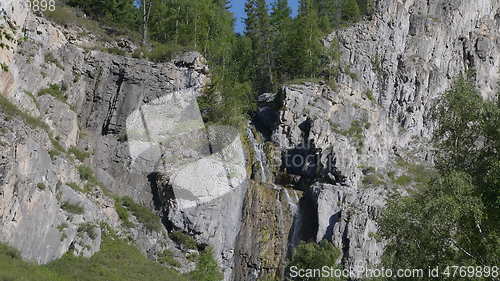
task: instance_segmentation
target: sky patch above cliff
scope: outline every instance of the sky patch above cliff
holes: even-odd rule
[[[231,8],[230,10],[234,13],[235,17],[235,32],[240,33],[244,32],[245,28],[244,24],[244,20],[246,16],[244,9],[244,8],[246,1],[244,0],[231,0]],[[292,14],[294,17],[297,13],[298,8],[299,4],[299,0],[288,0],[289,4],[292,9]],[[267,0],[268,4],[271,5],[274,1],[272,0]]]

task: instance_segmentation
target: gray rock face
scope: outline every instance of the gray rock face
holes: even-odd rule
[[[21,110],[47,124],[47,128],[36,128],[37,124],[31,122],[23,122],[21,116],[11,116],[0,110],[0,226],[0,242],[9,244],[19,249],[24,258],[41,263],[46,263],[60,257],[69,250],[78,255],[90,256],[100,249],[103,223],[107,224],[123,237],[131,237],[142,251],[153,259],[164,249],[169,248],[176,252],[175,245],[168,237],[166,229],[157,232],[146,229],[139,220],[130,216],[136,227],[130,228],[123,226],[115,210],[115,202],[88,178],[79,174],[79,167],[90,167],[101,184],[116,194],[130,196],[140,203],[154,209],[152,189],[148,176],[156,172],[155,167],[145,170],[133,165],[133,159],[127,139],[127,119],[133,112],[158,99],[174,92],[185,92],[194,93],[193,100],[207,81],[205,60],[196,53],[189,53],[169,63],[155,64],[145,61],[82,49],[76,44],[83,43],[66,36],[76,33],[57,26],[30,13],[24,1],[7,1],[0,2],[0,8],[8,10],[6,20],[14,26],[23,27],[12,31],[15,37],[28,38],[10,49],[0,49],[0,59],[9,65],[9,72],[0,73],[0,93]],[[40,90],[47,88],[53,83],[63,90],[63,96],[39,95]],[[87,153],[89,157],[76,155],[75,149],[68,152],[70,146]]]
[[[383,249],[384,243],[376,240],[373,235],[379,230],[375,221],[379,212],[384,206],[384,199],[386,195],[386,191],[372,189],[368,191],[347,187],[318,184],[312,187],[311,196],[317,205],[318,227],[316,239],[318,241],[325,239],[332,241],[335,246],[342,251],[344,265],[353,268],[357,267],[364,268],[368,265],[374,265],[378,264],[383,253]]]

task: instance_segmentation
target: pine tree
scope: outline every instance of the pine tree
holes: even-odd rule
[[[319,71],[320,67],[320,58],[323,51],[323,47],[320,41],[322,34],[318,24],[318,17],[317,12],[313,4],[313,0],[302,0],[300,3],[299,15],[295,26],[296,34],[294,39],[297,43],[294,51],[296,56],[297,76],[314,78]]]
[[[266,2],[265,0],[248,0],[245,7],[247,17],[245,21],[246,25],[246,35],[250,38],[252,42],[255,65],[254,74],[254,85],[257,91],[262,92],[269,91],[272,87],[273,80],[272,67],[271,33],[271,24]]]
[[[344,0],[344,2],[342,8],[342,19],[347,22],[354,22],[358,20],[359,20],[361,14],[360,9],[356,0]]]
[[[290,78],[289,70],[292,66],[288,63],[292,54],[290,52],[290,45],[294,43],[290,39],[292,31],[292,26],[293,22],[291,16],[291,11],[287,0],[276,0],[273,5],[271,15],[272,37],[272,43],[273,71],[275,74],[276,80],[276,84],[279,84]]]

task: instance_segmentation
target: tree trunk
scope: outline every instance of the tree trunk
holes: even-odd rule
[[[145,47],[148,43],[148,29],[149,21],[152,5],[152,0],[142,0],[143,14],[143,44]]]

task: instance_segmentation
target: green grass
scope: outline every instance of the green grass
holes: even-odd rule
[[[82,162],[90,156],[90,153],[80,150],[77,148],[73,146],[72,147],[68,149],[68,151],[69,153],[74,155],[76,159],[77,159]]]
[[[48,131],[49,129],[48,125],[41,120],[19,109],[16,105],[12,103],[5,97],[0,94],[0,110],[9,117],[22,119],[21,120],[25,123],[35,129],[40,128]]]
[[[52,136],[53,135],[49,133],[49,137],[52,145],[54,149],[55,150],[59,152],[59,156],[61,153],[65,153],[66,151],[62,145],[61,145],[57,139]]]
[[[172,43],[168,44],[163,44],[154,42],[151,50],[138,49],[133,55],[133,57],[140,58],[141,51],[146,58],[154,62],[164,62],[169,61],[176,55],[190,50],[189,48],[173,44]]]
[[[364,96],[369,100],[373,102],[375,102],[375,97],[373,95],[373,91],[371,90],[365,90],[367,91],[363,92],[363,96]]]
[[[399,177],[393,183],[404,186],[408,185],[413,182],[420,184],[425,184],[429,183],[431,179],[437,176],[437,172],[433,168],[427,167],[421,164],[416,163],[412,163],[405,161],[402,159],[398,159],[396,162],[397,166],[402,169],[406,170],[406,174]]]
[[[57,229],[61,232],[63,232],[68,226],[68,224],[67,223],[64,223],[60,224],[58,227],[57,225]]]
[[[79,225],[77,230],[78,236],[84,233],[88,234],[86,235],[93,240],[97,238],[96,227],[97,226],[91,223],[83,223]]]
[[[160,231],[162,228],[162,224],[160,218],[156,215],[149,209],[138,204],[134,202],[132,198],[128,197],[122,197],[119,201],[121,205],[130,211],[137,219],[141,223],[150,231]],[[122,215],[123,217],[123,210],[121,210]]]
[[[74,190],[79,192],[86,193],[90,191],[90,188],[87,186],[83,187],[85,188],[80,187],[77,183],[71,182],[65,184],[70,187]]]
[[[129,219],[129,215],[128,211],[123,205],[121,198],[115,198],[115,210],[116,210],[119,217],[124,224],[125,226],[129,228],[134,227],[134,225]]]
[[[51,159],[54,160],[61,155],[61,152],[56,149],[52,149],[48,151],[48,153]]]
[[[55,84],[51,84],[48,88],[43,89],[38,92],[38,96],[49,95],[50,95],[62,102],[65,103],[67,102],[67,98],[64,94],[63,90],[62,89],[59,85]]]
[[[169,265],[175,267],[180,267],[181,265],[178,261],[174,259],[174,256],[171,250],[166,249],[158,256],[158,260],[160,263]]]
[[[385,184],[385,183],[379,174],[371,174],[371,175],[367,175],[363,177],[362,181],[363,185],[381,185]]]
[[[62,209],[70,213],[77,214],[83,214],[84,212],[84,208],[81,206],[77,204],[73,204],[69,202],[63,202],[61,206]]]
[[[182,232],[178,231],[177,231],[169,234],[169,237],[175,242],[183,246],[188,249],[197,249],[198,246],[194,238]]]
[[[351,124],[350,128],[346,130],[342,130],[337,127],[332,127],[332,128],[335,132],[348,137],[354,140],[359,153],[364,144],[364,131],[365,129],[369,129],[371,125],[369,122],[357,120],[353,120]]]
[[[60,259],[43,266],[35,265],[21,260],[18,252],[11,248],[0,244],[0,280],[5,281],[122,281],[136,281],[140,280],[149,281],[185,281],[189,280],[179,273],[173,270],[162,266],[149,260],[141,254],[139,250],[124,241],[107,237],[103,240],[101,250],[90,258],[76,257],[68,253]]]
[[[405,175],[403,175],[399,177],[393,182],[398,185],[405,186],[411,183],[412,181],[412,177]]]
[[[89,167],[85,165],[80,165],[78,168],[78,170],[80,177],[81,180],[87,181],[92,184],[97,185],[99,185],[99,183],[97,179],[94,174],[93,170]]]

